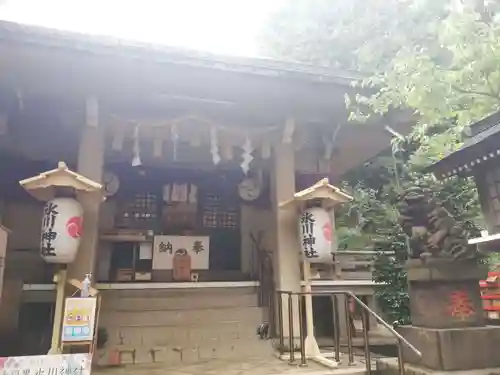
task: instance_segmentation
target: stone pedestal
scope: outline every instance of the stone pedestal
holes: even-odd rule
[[[420,260],[410,260],[407,264],[407,276],[409,285],[410,309],[413,326],[431,328],[455,328],[484,326],[486,322],[480,295],[479,280],[484,279],[487,273],[486,266],[478,265],[474,262],[426,261],[425,263]]]
[[[410,307],[413,325],[400,327],[400,333],[422,353],[422,359],[418,358],[412,351],[406,348],[403,351],[403,357],[406,362],[437,370],[466,370],[495,367],[500,367],[500,356],[496,355],[495,343],[500,342],[500,327],[485,326],[485,317],[480,296],[479,281],[484,278],[487,272],[487,267],[468,261],[458,262],[410,260],[408,264],[408,276],[410,299]]]
[[[500,374],[500,368],[479,369],[459,371],[447,371],[433,370],[419,366],[405,363],[405,374],[408,375],[487,375]],[[396,358],[380,358],[375,360],[376,364],[376,375],[401,375],[399,370],[398,359]]]
[[[483,327],[476,327],[441,329],[427,328],[411,326],[399,327],[398,331],[413,345],[422,352],[422,357],[420,360],[410,349],[404,348],[403,353],[404,362],[426,367],[431,369],[444,371],[481,369],[485,368],[500,367],[500,357],[498,354],[498,344],[500,341],[500,327],[487,326]]]

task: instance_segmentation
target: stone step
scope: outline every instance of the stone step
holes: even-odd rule
[[[270,341],[255,339],[251,341],[247,340],[228,340],[224,342],[210,343],[206,343],[198,345],[182,346],[155,346],[143,345],[137,346],[125,345],[107,346],[106,349],[99,353],[99,363],[104,365],[103,361],[110,357],[110,353],[118,352],[120,364],[148,364],[159,363],[167,365],[196,363],[204,360],[217,359],[244,358],[256,356],[268,356],[273,350]]]
[[[103,299],[102,309],[109,311],[130,311],[183,310],[204,309],[230,307],[236,306],[241,307],[258,307],[258,297],[256,294],[222,295],[217,294],[211,295],[205,295],[193,296],[189,294],[185,295],[181,295],[157,297],[146,297],[142,296],[138,297],[121,297],[111,296]]]
[[[265,318],[266,309],[258,307],[258,296],[254,288],[246,288],[169,290],[113,290],[103,292],[103,304],[99,319],[99,326],[107,328],[108,338],[105,351],[120,354],[121,363],[151,364],[156,363],[172,364],[193,363],[209,359],[220,359],[267,355],[273,351],[269,342],[258,338],[256,332],[257,327]],[[107,353],[103,358],[110,358]]]
[[[130,297],[135,298],[139,297],[144,298],[154,297],[158,298],[179,297],[189,297],[191,298],[199,296],[236,296],[245,294],[258,295],[259,287],[239,287],[233,288],[227,287],[229,288],[190,288],[168,289],[163,288],[153,289],[145,289],[101,290],[100,292],[103,298],[103,300],[109,298],[119,298]]]
[[[106,327],[119,326],[141,326],[145,327],[150,326],[204,326],[214,324],[237,322],[243,322],[256,326],[263,321],[263,312],[261,308],[257,307],[235,307],[233,308],[219,308],[205,309],[183,310],[143,311],[111,311],[104,309],[101,311],[99,324]]]
[[[208,326],[186,327],[179,326],[167,327],[163,326],[147,327],[108,327],[108,341],[110,344],[133,345],[183,345],[193,343],[198,343],[230,340],[239,339],[254,340],[256,337],[256,330],[257,326],[244,323],[231,323],[227,324],[220,324]]]

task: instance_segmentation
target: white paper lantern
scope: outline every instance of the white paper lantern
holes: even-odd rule
[[[334,241],[334,233],[332,233],[332,226],[329,214],[327,211],[320,207],[315,207],[305,210],[299,217],[299,231],[302,253],[304,259],[312,263],[333,263],[332,248],[332,241]]]
[[[55,198],[45,204],[42,219],[41,244],[40,249],[41,255],[47,263],[60,263],[64,264],[73,262],[77,253],[82,230],[83,212],[81,205],[75,200],[71,198]]]

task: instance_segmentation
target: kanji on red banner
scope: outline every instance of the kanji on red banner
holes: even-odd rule
[[[461,320],[465,320],[472,316],[476,313],[474,306],[471,301],[467,292],[465,291],[455,291],[450,294],[449,300],[449,304],[447,310],[448,314],[453,317]]]

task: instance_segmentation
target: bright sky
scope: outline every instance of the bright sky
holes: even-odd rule
[[[3,0],[3,4],[0,8],[0,19],[79,32],[112,36],[145,42],[156,43],[229,55],[254,56],[258,54],[257,34],[272,12],[283,4],[284,0],[111,0]]]

